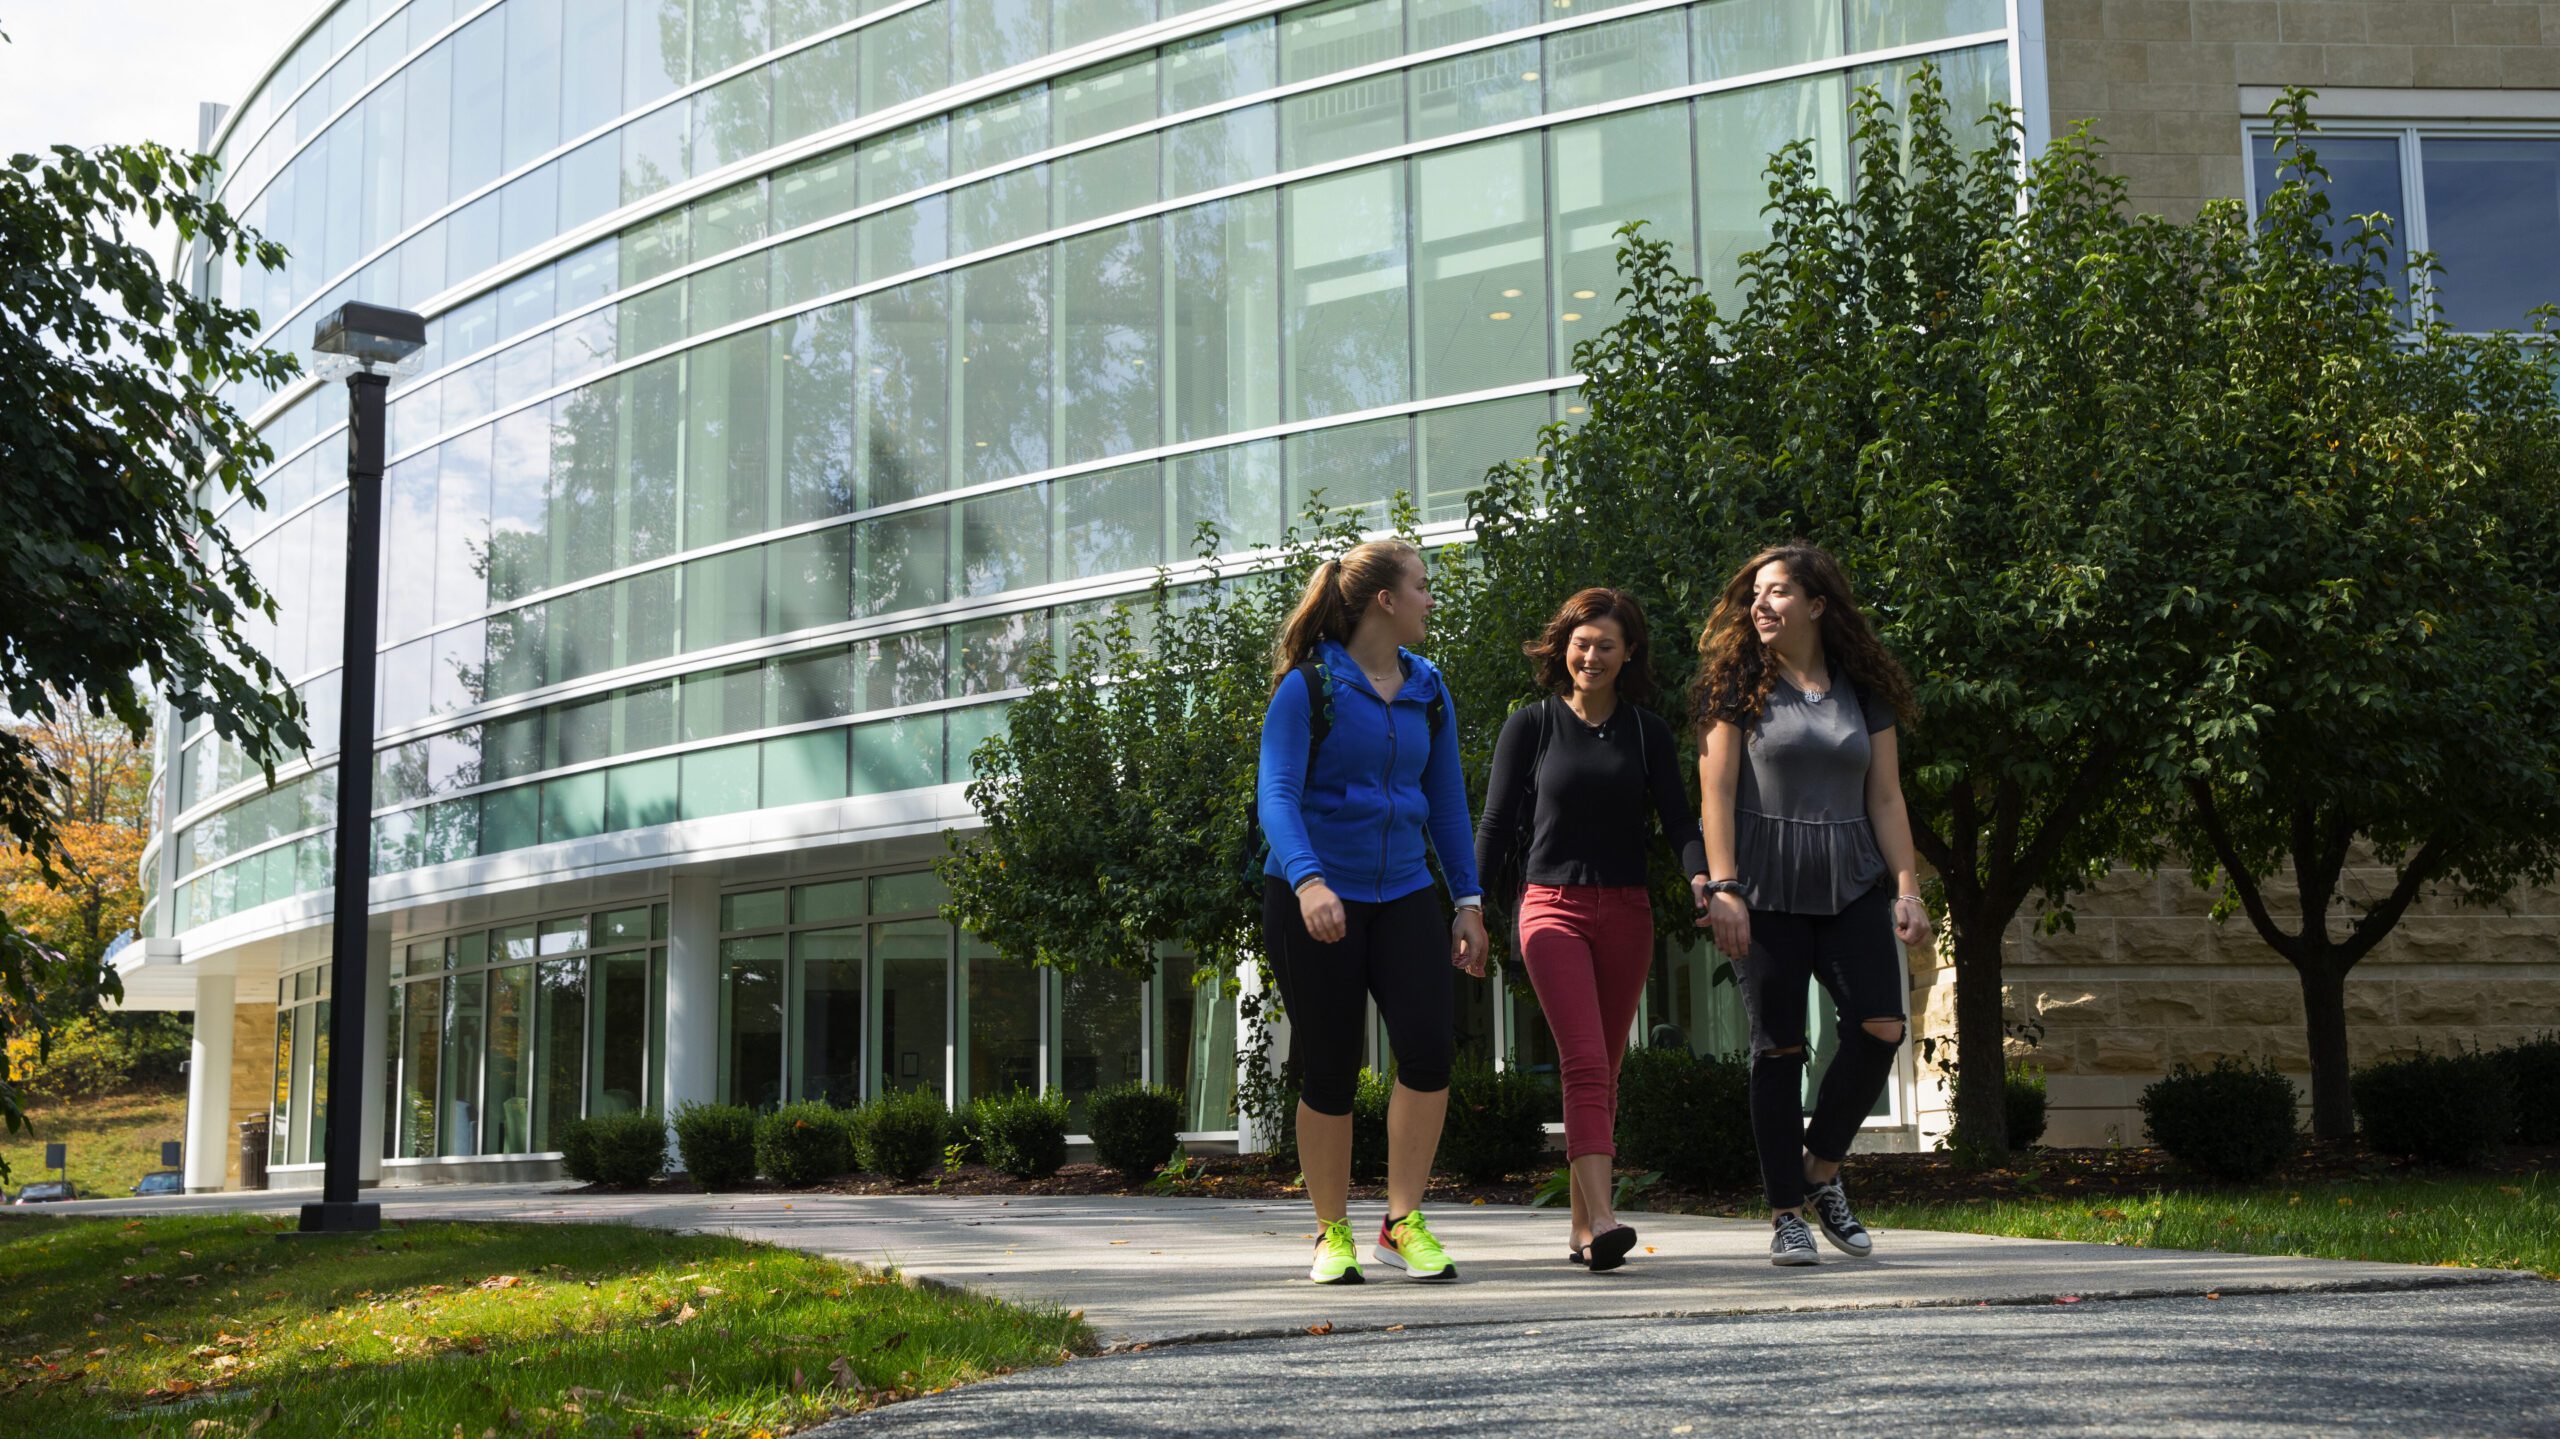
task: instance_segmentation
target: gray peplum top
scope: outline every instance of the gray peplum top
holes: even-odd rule
[[[1832,689],[1813,700],[1780,677],[1774,677],[1762,716],[1747,736],[1736,793],[1736,861],[1752,910],[1835,915],[1884,877],[1885,868],[1866,809],[1865,788],[1872,752],[1870,734],[1894,725],[1889,707],[1870,715],[1857,686],[1835,668]]]

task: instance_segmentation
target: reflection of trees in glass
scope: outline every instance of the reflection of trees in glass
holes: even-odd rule
[[[962,694],[980,694],[1028,685],[1034,651],[1047,640],[1047,611],[1029,611],[973,622],[960,627],[957,634]]]
[[[856,387],[863,428],[861,451],[869,505],[887,504],[943,490],[946,484],[949,359],[947,277],[936,276],[864,298],[860,303]]]
[[[1309,418],[1375,407],[1407,399],[1408,356],[1402,166],[1391,165],[1306,186],[1289,197],[1289,215],[1298,262],[1292,268],[1287,326],[1293,414]]]
[[[1051,322],[1050,255],[1044,248],[986,262],[962,272],[960,284],[963,307],[960,448],[964,480],[994,480],[1041,469],[1050,464]]]
[[[1060,383],[1065,463],[1155,446],[1159,432],[1158,227],[1153,219],[1065,242],[1061,257],[1066,304],[1060,319],[1063,354]]]
[[[896,708],[942,698],[944,689],[943,630],[936,629],[906,633],[857,643],[854,649],[862,670],[865,710]]]
[[[962,568],[959,589],[963,595],[987,595],[1043,583],[1047,578],[1048,519],[1045,483],[967,502],[960,507]]]
[[[848,302],[805,313],[784,323],[781,364],[785,524],[849,513],[856,505],[853,469],[853,382],[855,342],[854,307]]]

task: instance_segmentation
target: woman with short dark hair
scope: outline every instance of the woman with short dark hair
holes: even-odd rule
[[[1819,1255],[1802,1212],[1809,1206],[1829,1242],[1855,1257],[1872,1253],[1872,1240],[1847,1203],[1839,1171],[1859,1127],[1882,1093],[1905,1032],[1906,970],[1900,945],[1924,944],[1931,934],[1898,768],[1897,721],[1916,710],[1908,678],[1858,609],[1850,582],[1830,555],[1808,544],[1789,544],[1757,554],[1727,581],[1702,635],[1692,709],[1699,722],[1703,836],[1711,873],[1702,924],[1736,965],[1751,1032],[1750,1100],[1754,1135],[1772,1220],[1772,1263],[1783,1266],[1814,1265]],[[1825,1070],[1808,1126],[1800,1101],[1806,1064],[1808,985],[1819,982],[1834,1002],[1842,1043]]]
[[[1516,942],[1558,1048],[1572,1207],[1568,1258],[1597,1272],[1621,1266],[1637,1234],[1618,1220],[1611,1205],[1616,1081],[1651,961],[1654,933],[1646,879],[1651,810],[1692,876],[1693,886],[1704,886],[1706,866],[1698,828],[1682,785],[1670,726],[1636,702],[1651,694],[1649,638],[1641,607],[1623,591],[1591,587],[1571,597],[1524,651],[1535,663],[1544,698],[1508,717],[1497,740],[1483,817],[1477,831],[1477,871],[1488,887],[1507,884],[1519,828],[1529,836],[1515,927]]]

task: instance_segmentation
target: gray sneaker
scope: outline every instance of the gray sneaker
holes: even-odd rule
[[[1806,1207],[1812,1211],[1826,1238],[1835,1248],[1854,1257],[1869,1257],[1873,1248],[1871,1236],[1850,1210],[1841,1180],[1836,1175],[1832,1180],[1808,1186]]]
[[[1773,1218],[1773,1235],[1770,1247],[1772,1265],[1785,1267],[1813,1266],[1819,1264],[1818,1251],[1809,1228],[1797,1214],[1783,1214]]]

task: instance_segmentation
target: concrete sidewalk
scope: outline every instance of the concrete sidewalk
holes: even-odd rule
[[[1627,1269],[1596,1277],[1564,1262],[1564,1214],[1493,1205],[1432,1210],[1432,1219],[1464,1276],[1458,1285],[1417,1285],[1373,1264],[1365,1286],[1313,1286],[1304,1277],[1314,1220],[1303,1202],[1114,1198],[1019,1198],[919,1196],[585,1194],[541,1184],[379,1189],[386,1218],[624,1223],[763,1240],[1016,1298],[1080,1309],[1108,1347],[1210,1340],[1450,1326],[2054,1303],[2063,1300],[2410,1290],[2544,1282],[2505,1272],[2154,1250],[1916,1231],[1879,1232],[1876,1257],[1861,1261],[1829,1252],[1819,1269],[1775,1270],[1766,1261],[1766,1227],[1758,1222],[1630,1213],[1644,1240]],[[269,1194],[87,1202],[56,1207],[57,1213],[293,1212],[305,1195]],[[1353,1223],[1366,1234],[1381,1218],[1374,1204],[1354,1207]]]

